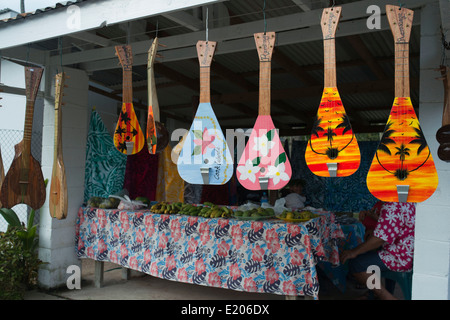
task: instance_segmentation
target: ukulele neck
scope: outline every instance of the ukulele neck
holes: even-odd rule
[[[23,141],[24,143],[23,147],[24,149],[23,151],[28,153],[29,154],[31,149],[32,129],[35,100],[31,100],[27,99],[26,105],[26,109],[24,127]]]
[[[123,69],[123,103],[132,103],[133,98],[132,83],[132,72],[131,68],[129,69]]]
[[[395,97],[410,97],[409,69],[409,43],[395,43]]]
[[[260,61],[260,65],[259,88],[259,115],[270,115],[271,88],[271,61]]]
[[[210,102],[210,67],[208,66],[203,66],[201,67],[200,68],[200,93],[199,102],[202,103],[206,103]]]
[[[58,158],[59,158],[61,154],[62,142],[62,138],[61,134],[62,130],[62,116],[61,112],[60,107],[56,107],[55,110],[55,123],[54,152],[54,162],[56,162]]]
[[[323,40],[324,48],[324,87],[337,87],[336,68],[336,59],[335,42],[335,38],[329,38]]]

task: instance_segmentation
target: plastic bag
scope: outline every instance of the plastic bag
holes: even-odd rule
[[[135,200],[131,200],[127,195],[125,195],[122,197],[115,195],[111,195],[110,197],[116,198],[121,200],[118,206],[118,209],[123,210],[138,210],[148,206],[144,203],[140,201]]]

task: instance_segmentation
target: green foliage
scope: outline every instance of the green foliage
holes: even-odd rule
[[[0,233],[0,299],[21,299],[25,291],[32,288],[37,284],[38,268],[43,262],[39,260],[37,250],[39,241],[38,240],[37,229],[38,225],[33,225],[36,210],[32,209],[26,226],[22,223],[14,210],[6,208],[1,208],[0,213],[8,224],[8,230],[4,233]],[[45,179],[45,187],[49,180]]]
[[[24,248],[25,243],[20,234],[21,230],[15,227],[9,227],[7,233],[0,233],[0,300],[5,300],[22,299],[25,291],[35,286],[37,282],[38,270],[39,265],[42,263],[38,258],[36,251],[31,251]]]

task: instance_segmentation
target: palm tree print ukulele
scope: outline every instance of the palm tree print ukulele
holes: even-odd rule
[[[290,180],[292,173],[290,162],[282,145],[277,131],[270,115],[271,66],[271,61],[275,40],[275,32],[268,32],[266,33],[256,33],[254,36],[260,63],[259,92],[259,107],[258,116],[248,141],[239,161],[236,172],[237,178],[243,187],[250,190],[277,190],[283,188]]]
[[[325,8],[322,13],[321,24],[323,34],[324,50],[324,88],[322,97],[307,146],[305,153],[305,159],[309,168],[315,175],[323,177],[343,177],[351,175],[359,168],[360,162],[360,152],[358,144],[342,102],[337,88],[336,71],[335,36],[337,26],[341,15],[341,7]]]
[[[144,135],[141,129],[135,112],[133,106],[132,81],[132,57],[131,46],[126,45],[115,46],[116,50],[116,54],[118,57],[123,70],[123,97],[122,95],[123,102],[121,110],[114,135],[114,144],[119,151],[125,154],[130,155],[136,154],[143,148],[145,141]]]
[[[395,99],[384,131],[367,176],[367,185],[369,190],[374,196],[383,201],[398,202],[421,202],[429,198],[437,188],[438,182],[438,177],[433,159],[410,99],[409,76],[409,42],[414,11],[396,6],[386,5],[386,13],[395,42]]]

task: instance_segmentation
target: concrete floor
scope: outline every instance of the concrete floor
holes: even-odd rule
[[[28,291],[25,296],[25,300],[285,300],[284,296],[271,294],[249,293],[226,289],[214,288],[192,284],[182,283],[158,278],[137,272],[132,271],[130,280],[122,280],[122,271],[118,265],[105,262],[104,267],[104,282],[102,288],[96,288],[94,284],[94,261],[89,259],[82,259],[82,281],[80,290],[68,290],[67,288],[45,292],[38,290]],[[349,280],[346,292],[342,293],[325,277],[319,273],[319,281],[321,285],[319,296],[319,300],[347,300],[356,298],[364,293],[365,289],[358,289],[353,281]],[[402,300],[402,295],[397,285],[395,295]],[[298,301],[304,298],[298,297]]]

